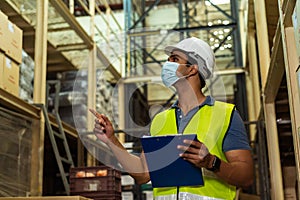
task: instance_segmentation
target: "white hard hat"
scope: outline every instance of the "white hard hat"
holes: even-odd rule
[[[207,43],[200,39],[193,37],[190,38],[188,38],[181,41],[175,45],[168,46],[165,48],[165,52],[168,56],[169,55],[175,50],[180,50],[186,52],[188,57],[190,57],[197,61],[199,68],[199,72],[202,76],[204,79],[208,79],[211,75],[215,66],[215,56],[213,51],[209,45]]]

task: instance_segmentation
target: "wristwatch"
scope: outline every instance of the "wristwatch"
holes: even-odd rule
[[[214,161],[213,159],[212,167],[210,168],[208,168],[206,169],[214,172],[219,171],[221,163],[220,157],[219,159],[217,156],[214,156]]]

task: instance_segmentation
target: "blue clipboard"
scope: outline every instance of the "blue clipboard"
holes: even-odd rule
[[[203,186],[204,184],[202,173],[201,169],[196,167],[191,163],[182,159],[179,155],[181,151],[177,149],[177,145],[182,145],[184,139],[197,140],[197,136],[194,134],[186,134],[182,135],[177,134],[177,135],[156,136],[150,137],[142,137],[141,141],[149,171],[151,182],[153,187],[162,187],[185,186]]]

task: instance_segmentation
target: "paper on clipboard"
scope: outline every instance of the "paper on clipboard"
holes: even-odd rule
[[[191,163],[182,159],[179,155],[181,151],[177,149],[177,145],[182,145],[184,139],[195,140],[197,138],[196,134],[185,134],[181,135],[178,134],[174,135],[159,136],[149,137],[149,136],[141,138],[141,140],[147,163],[151,180],[152,186],[155,187],[161,187],[184,186],[198,186],[204,185],[201,169],[197,168]]]

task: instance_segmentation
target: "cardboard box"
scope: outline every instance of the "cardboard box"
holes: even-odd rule
[[[19,27],[12,23],[13,22],[8,21],[7,31],[8,33],[8,45],[7,50],[5,53],[16,62],[19,64],[22,62],[22,46],[23,36],[23,32]]]
[[[8,18],[5,14],[0,11],[0,50],[4,52],[7,50],[8,46],[8,34],[7,30],[8,24]]]
[[[8,18],[4,13],[0,11],[0,50],[2,51],[16,62],[19,64],[22,62],[22,49],[23,35],[23,31],[18,27],[14,24],[8,20]]]
[[[15,62],[4,55],[5,54],[0,53],[0,88],[2,88],[7,91],[15,95],[15,96],[19,96],[19,67]]]

